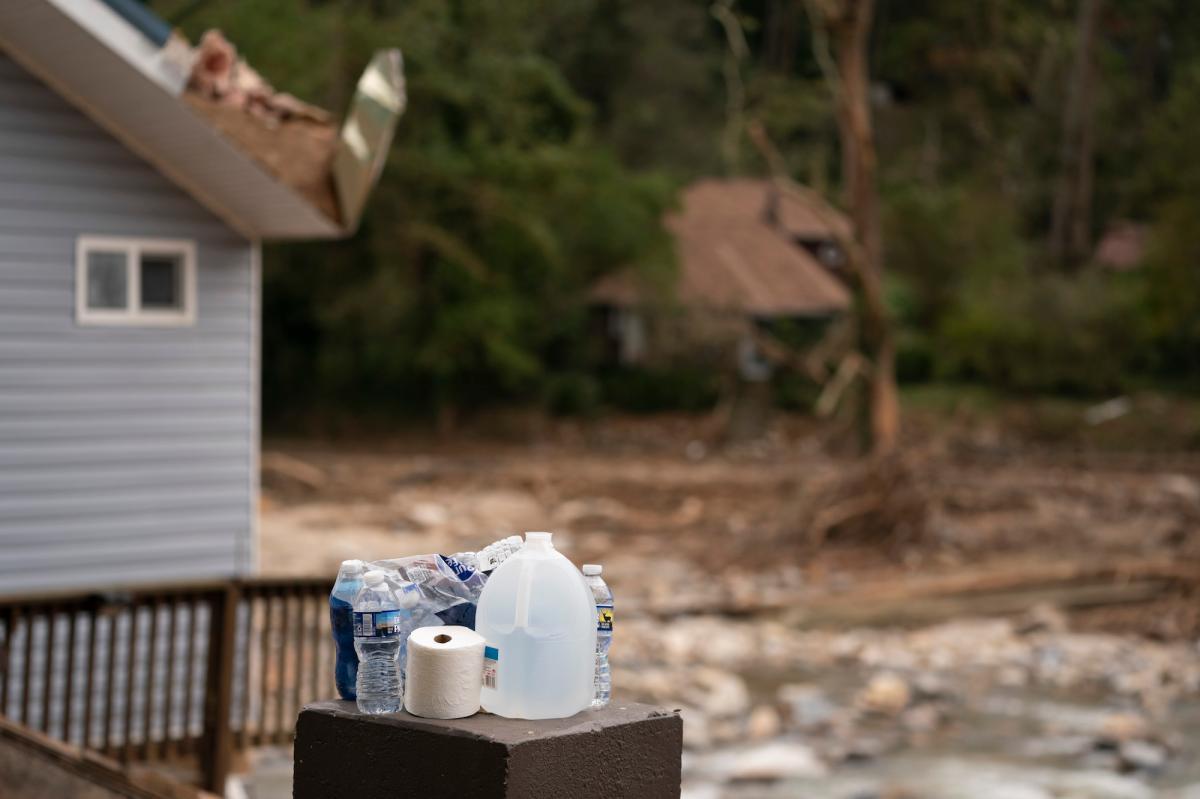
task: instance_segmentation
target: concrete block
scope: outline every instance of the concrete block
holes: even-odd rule
[[[359,714],[353,702],[331,701],[306,705],[297,722],[293,799],[362,799],[366,797],[410,796],[421,799],[623,799],[678,799],[681,785],[682,723],[679,713],[641,704],[614,702],[606,709],[581,713],[567,719],[536,721],[513,720],[482,713],[465,719],[445,720],[420,719],[405,713],[372,716]]]

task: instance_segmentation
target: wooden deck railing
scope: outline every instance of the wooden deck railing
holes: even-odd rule
[[[82,594],[0,598],[0,715],[60,740],[100,752],[124,762],[160,762],[194,773],[201,788],[222,793],[235,748],[291,743],[295,718],[303,704],[332,694],[332,643],[328,630],[326,598],[332,581],[316,579],[241,579],[230,582],[155,586]]]

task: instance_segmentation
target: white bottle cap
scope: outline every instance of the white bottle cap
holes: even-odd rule
[[[582,571],[585,576],[598,576],[602,574],[603,566],[596,564],[583,564]]]
[[[525,532],[525,540],[526,544],[535,543],[539,543],[548,545],[551,544],[552,534],[548,532]]]
[[[361,571],[365,565],[363,561],[359,559],[351,559],[345,560],[341,563],[341,570],[352,570]]]
[[[379,570],[372,570],[365,573],[363,580],[366,586],[375,586],[384,582],[385,578],[384,572]]]

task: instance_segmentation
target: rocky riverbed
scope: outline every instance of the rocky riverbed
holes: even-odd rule
[[[1145,797],[1200,797],[1200,652],[1194,644],[1139,641],[1124,636],[1072,633],[1061,615],[1042,609],[1020,619],[964,619],[914,630],[805,631],[777,623],[700,616],[676,620],[665,628],[648,620],[626,619],[620,646],[613,652],[618,693],[681,708],[685,719],[685,797],[803,797],[818,799],[1141,799]]]

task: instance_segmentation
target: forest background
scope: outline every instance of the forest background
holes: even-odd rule
[[[606,271],[632,267],[661,279],[675,269],[673,249],[660,224],[684,185],[699,177],[769,173],[742,122],[761,123],[795,180],[841,202],[838,126],[802,0],[739,0],[728,3],[749,48],[733,66],[743,97],[731,106],[729,30],[705,0],[153,0],[149,6],[196,41],[206,28],[220,28],[276,87],[331,109],[345,109],[355,79],[377,47],[400,46],[404,54],[409,102],[384,173],[357,236],[341,242],[270,246],[265,257],[263,392],[268,427],[329,427],[344,418],[400,421],[516,404],[562,413],[702,409],[718,402],[733,365],[683,358],[629,370],[601,362],[588,326],[587,288]],[[1147,389],[1186,395],[1200,388],[1200,165],[1192,150],[1200,121],[1200,5],[1182,0],[990,0],[986,3],[878,0],[869,53],[884,225],[884,285],[898,344],[896,372],[902,385],[979,386],[997,393],[1096,399]],[[1119,224],[1144,225],[1149,241],[1139,267],[1115,272],[1093,264],[1094,245]],[[816,393],[806,377],[784,368],[774,378],[778,404],[803,411]]]

